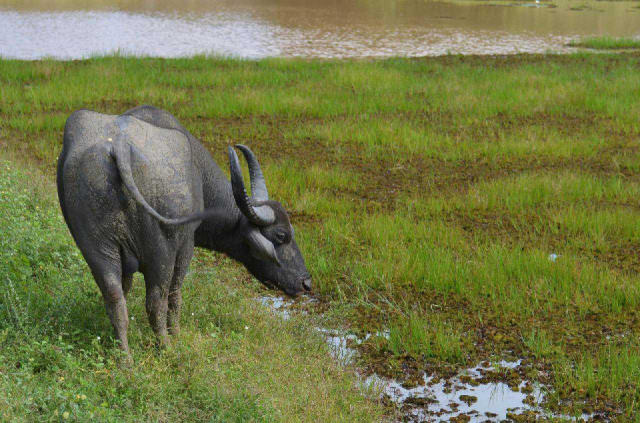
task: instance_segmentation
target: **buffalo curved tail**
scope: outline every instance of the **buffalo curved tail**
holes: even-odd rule
[[[162,223],[168,225],[183,225],[213,217],[218,213],[212,210],[206,210],[183,217],[179,218],[168,218],[160,214],[146,201],[135,183],[131,167],[131,161],[132,149],[131,145],[122,139],[122,137],[116,137],[113,143],[110,154],[116,164],[119,173],[126,187],[131,193],[136,201],[152,216]]]

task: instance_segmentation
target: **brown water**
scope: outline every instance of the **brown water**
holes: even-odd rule
[[[573,0],[501,2],[497,4],[474,1],[435,2],[428,0],[210,0],[172,1],[166,0],[98,1],[63,0],[37,1],[0,0],[0,56],[32,59],[48,56],[60,58],[78,58],[117,51],[143,55],[174,57],[206,53],[256,58],[271,56],[324,57],[372,57],[438,55],[447,53],[482,54],[559,51],[569,51],[564,45],[570,40],[590,35],[640,36],[640,2],[617,1],[613,2]]]

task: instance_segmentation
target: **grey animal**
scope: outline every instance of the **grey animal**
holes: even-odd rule
[[[294,237],[294,231],[286,211],[280,203],[269,199],[265,181],[257,159],[247,146],[237,145],[248,163],[252,196],[247,195],[237,155],[229,146],[230,182],[206,149],[169,113],[151,106],[140,106],[117,116],[82,110],[74,112],[65,123],[63,148],[58,160],[57,183],[60,206],[70,231],[90,268],[104,299],[107,312],[122,350],[129,354],[127,336],[128,316],[126,297],[131,287],[133,274],[139,270],[144,276],[146,291],[146,310],[151,325],[161,346],[168,341],[168,335],[178,332],[182,300],[181,286],[196,246],[221,252],[242,263],[260,281],[270,287],[278,287],[291,297],[311,290],[311,278]]]

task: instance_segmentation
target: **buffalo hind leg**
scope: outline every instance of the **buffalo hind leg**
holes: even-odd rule
[[[120,349],[127,355],[127,362],[130,362],[130,353],[127,336],[128,316],[126,301],[122,287],[122,277],[120,271],[110,270],[105,271],[94,271],[92,272],[103,296],[106,310],[115,332],[115,337],[119,344]]]
[[[172,280],[170,287],[168,299],[168,310],[167,323],[169,332],[172,336],[180,332],[180,317],[182,302],[181,287],[189,266],[193,253],[193,244],[183,248],[177,255]]]
[[[146,310],[150,324],[156,336],[158,346],[162,348],[166,346],[168,342],[167,320],[168,302],[169,287],[170,287],[173,274],[173,265],[167,265],[168,261],[149,272],[144,273],[146,292]]]

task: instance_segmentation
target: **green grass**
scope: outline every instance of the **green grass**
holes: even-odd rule
[[[607,36],[601,36],[595,37],[586,38],[581,40],[571,41],[568,45],[572,47],[580,47],[601,50],[613,50],[636,49],[640,49],[640,39],[634,38],[619,38]]]
[[[442,321],[436,316],[425,316],[414,314],[402,317],[390,325],[388,347],[393,354],[400,355],[408,354],[415,356],[424,356],[446,362],[455,362],[463,359],[463,344],[459,330],[450,323]]]
[[[114,114],[140,104],[152,104],[170,111],[205,144],[226,171],[226,144],[241,142],[250,145],[261,160],[272,198],[280,200],[291,213],[300,244],[330,324],[346,323],[357,332],[391,331],[389,340],[377,336],[362,346],[365,360],[390,373],[408,367],[460,367],[496,356],[516,354],[533,362],[529,376],[555,388],[547,407],[573,412],[587,406],[623,418],[635,417],[640,398],[634,365],[640,356],[640,314],[640,226],[637,216],[640,205],[640,94],[639,54],[611,54],[580,53],[571,55],[523,55],[365,61],[244,60],[198,57],[187,59],[146,59],[107,57],[75,62],[0,60],[0,138],[5,148],[37,164],[49,182],[53,179],[65,119],[74,109],[87,108]],[[206,286],[237,286],[224,274],[246,275],[238,266],[217,258],[215,271],[203,262],[197,269],[215,272],[221,282]],[[88,333],[110,333],[91,280],[86,280],[86,292],[92,294],[99,325]],[[207,329],[194,325],[193,336],[206,336]],[[256,282],[241,289],[249,293],[259,290]],[[186,306],[200,303],[193,293]],[[71,245],[61,256],[73,257]],[[189,281],[186,290],[202,285]]]
[[[51,181],[33,185],[33,179],[42,179],[41,173],[18,170],[13,163],[0,161],[0,420],[5,421],[238,421],[380,421],[381,409],[357,391],[354,376],[333,364],[323,342],[307,323],[298,318],[285,322],[256,305],[240,279],[241,271],[218,257],[203,254],[194,262],[185,287],[184,331],[165,352],[156,352],[145,316],[143,282],[136,280],[129,306],[132,319],[129,331],[135,363],[129,370],[117,367],[118,355],[101,299],[85,263],[69,236],[55,200]]]

